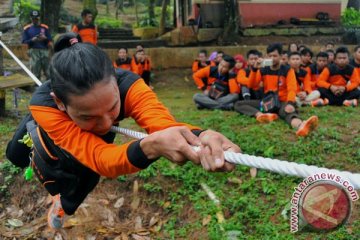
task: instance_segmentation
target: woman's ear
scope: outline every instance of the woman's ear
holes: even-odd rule
[[[54,92],[51,92],[50,94],[53,99],[55,102],[57,106],[60,111],[64,111],[65,113],[66,109],[66,108],[63,102],[56,96]]]

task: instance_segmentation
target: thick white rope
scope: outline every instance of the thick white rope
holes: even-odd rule
[[[0,39],[0,44],[8,53],[23,69],[32,79],[38,86],[41,86],[42,84],[42,82],[27,68],[15,55]]]
[[[353,185],[355,189],[360,189],[360,174],[357,174],[345,171],[341,171],[332,169],[322,168],[315,166],[311,166],[303,164],[299,164],[294,162],[281,161],[281,160],[266,158],[239,153],[235,153],[228,151],[224,151],[224,157],[226,161],[232,163],[245,165],[251,167],[268,170],[272,172],[288,175],[306,178],[306,177],[321,173],[333,173],[340,176],[345,180],[347,180]],[[0,39],[0,44],[9,54],[24,70],[36,83],[39,87],[42,85],[41,81],[9,50],[4,43]],[[144,138],[149,135],[144,133],[138,132],[123,128],[113,126],[111,129],[112,132],[123,134],[136,139],[140,139]],[[194,147],[195,151],[199,151],[198,147]]]
[[[346,171],[339,171],[339,170],[323,168],[311,165],[299,164],[299,163],[284,161],[280,160],[248,155],[246,154],[230,152],[231,151],[224,151],[224,157],[226,161],[231,163],[244,165],[282,174],[287,175],[305,178],[311,176],[315,174],[319,174],[324,173],[329,174],[331,173],[340,176],[344,180],[346,180],[353,185],[355,189],[360,189],[360,174],[357,174]],[[137,139],[141,139],[149,135],[138,132],[123,128],[119,127],[113,126],[110,131],[118,133]]]

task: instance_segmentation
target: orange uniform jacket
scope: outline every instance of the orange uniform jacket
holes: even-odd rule
[[[192,68],[192,72],[194,73],[203,68],[204,68],[204,67],[199,60],[195,60],[193,63]],[[216,66],[216,64],[212,61],[206,61],[206,65],[209,66]]]
[[[211,85],[218,79],[218,80],[222,80],[222,82],[226,82],[229,88],[229,93],[239,93],[240,91],[239,87],[236,81],[236,76],[231,74],[227,74],[226,76],[220,76],[217,66],[207,66],[193,74],[193,78],[198,88],[199,89],[203,90],[208,89],[210,89]],[[208,86],[205,86],[204,82],[202,81],[203,77],[208,79]]]
[[[297,82],[297,93],[304,91],[308,94],[312,92],[311,83],[311,78],[309,73],[304,69],[300,69],[299,72],[295,72],[295,74]]]
[[[139,75],[140,76],[142,75],[144,71],[151,71],[151,62],[149,58],[147,56],[146,59],[145,58],[144,62],[137,62],[136,58],[134,55],[131,61],[131,66],[133,70],[133,72]]]
[[[355,68],[358,73],[359,79],[359,85],[360,83],[360,64],[356,63],[354,59],[351,59],[349,64]]]
[[[269,67],[262,68],[258,69],[255,76],[250,81],[250,88],[255,89],[259,86],[261,81],[263,82],[264,90],[265,95],[268,91],[275,91],[279,90],[279,95],[280,101],[285,102],[295,102],[297,87],[296,78],[294,70],[288,66],[284,66],[282,65],[279,70],[273,70]],[[250,74],[250,76],[254,74],[254,70]]]
[[[346,87],[346,91],[348,92],[353,90],[359,86],[359,78],[358,73],[353,66],[352,66],[348,64],[344,69],[340,69],[334,64],[332,64],[327,67],[326,66],[320,75],[317,84],[318,87],[329,89],[331,85],[339,86],[343,86]]]
[[[251,70],[248,68],[244,69],[240,69],[238,73],[237,74],[237,81],[239,85],[240,83],[240,86],[244,86],[249,87],[249,78]]]
[[[119,58],[114,61],[113,64],[114,68],[120,68],[125,70],[132,71],[131,59],[129,56],[127,59],[123,60]]]
[[[56,145],[69,153],[82,164],[100,175],[111,177],[116,177],[123,174],[133,173],[148,166],[152,161],[147,159],[140,146],[140,140],[130,142],[120,145],[106,143],[101,137],[89,132],[80,129],[65,112],[60,111],[49,94],[51,91],[50,86],[50,82],[46,82],[40,87],[42,91],[37,91],[30,103],[30,110],[34,119],[53,141]],[[151,133],[174,126],[186,126],[196,134],[200,133],[199,128],[186,124],[177,122],[174,118],[164,106],[157,98],[154,92],[136,75],[130,72],[121,70],[117,70],[117,80],[120,92],[121,104],[120,114],[117,120],[120,121],[125,118],[130,117],[134,119],[140,127],[144,128],[147,133]]]
[[[316,90],[318,88],[317,83],[318,80],[321,73],[322,73],[323,69],[320,72],[318,69],[316,63],[315,63],[311,65],[310,65],[308,69],[307,70],[310,76],[311,80],[311,87],[312,91]]]
[[[79,34],[82,40],[82,42],[87,42],[91,43],[95,45],[97,44],[97,28],[94,24],[84,25],[81,23],[78,24],[73,26],[72,31]]]

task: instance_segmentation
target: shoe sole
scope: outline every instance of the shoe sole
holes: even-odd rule
[[[275,117],[269,118],[263,115],[261,115],[255,119],[260,123],[269,123],[278,119],[278,117],[276,114]]]
[[[306,136],[315,129],[317,128],[318,124],[318,117],[316,116],[312,116],[314,117],[311,117],[307,120],[306,121],[305,125],[295,133],[297,134],[295,135],[299,136],[304,137]]]

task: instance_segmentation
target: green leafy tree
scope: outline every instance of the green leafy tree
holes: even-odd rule
[[[84,9],[88,9],[92,12],[94,20],[95,20],[96,17],[98,13],[96,5],[96,0],[83,0],[83,7]]]

